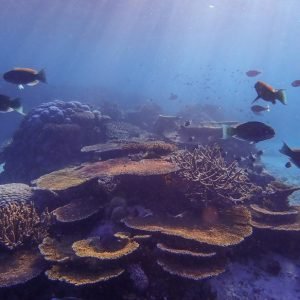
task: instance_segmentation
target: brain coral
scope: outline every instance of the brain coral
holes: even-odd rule
[[[12,141],[1,153],[1,162],[5,162],[5,167],[0,179],[3,182],[17,181],[26,183],[42,174],[52,171],[74,161],[78,160],[82,146],[103,141],[104,137],[103,130],[103,122],[104,118],[99,111],[92,111],[89,106],[76,101],[67,102],[57,100],[42,104],[29,112],[24,118],[19,128],[14,135]]]

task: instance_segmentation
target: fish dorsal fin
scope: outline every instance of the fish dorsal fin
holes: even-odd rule
[[[33,74],[37,74],[39,72],[35,70],[30,68],[26,68],[14,67],[13,69],[16,71],[24,71],[29,72]]]
[[[39,80],[36,80],[27,84],[29,86],[34,86],[39,83]]]

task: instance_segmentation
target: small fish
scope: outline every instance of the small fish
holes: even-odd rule
[[[262,154],[264,153],[263,150],[259,150],[256,154],[258,156],[264,155]]]
[[[171,93],[169,97],[169,100],[174,100],[178,99],[178,95],[173,93]]]
[[[39,71],[39,72],[33,69],[29,68],[14,68],[14,69],[7,72],[3,75],[4,80],[11,83],[16,84],[18,85],[19,89],[24,89],[24,85],[33,86],[39,83],[40,82],[46,83],[46,78],[44,70]]]
[[[292,163],[294,163],[299,169],[300,167],[300,149],[291,149],[284,141],[282,148],[278,151],[281,153],[289,157],[290,157]]]
[[[238,139],[245,140],[251,142],[257,143],[257,142],[273,138],[275,134],[275,132],[273,128],[261,122],[254,121],[250,121],[250,122],[243,123],[235,126],[223,125],[222,124],[223,130],[223,139],[228,139],[226,138],[233,137]]]
[[[184,122],[184,126],[186,127],[190,126],[192,122],[190,121],[192,120],[188,120]]]
[[[25,115],[23,112],[23,108],[21,102],[19,98],[12,99],[9,97],[5,95],[0,95],[0,112],[5,113],[15,111],[23,115]]]
[[[257,75],[261,74],[261,71],[255,70],[250,70],[246,72],[246,75],[249,77],[256,77]]]
[[[265,111],[268,112],[270,111],[270,109],[269,105],[265,106],[267,107],[258,105],[253,105],[252,107],[251,105],[251,110],[256,114],[260,114],[260,113]]]
[[[300,85],[300,80],[296,80],[294,81],[290,84],[294,87],[299,87]]]
[[[253,103],[259,99],[261,99],[260,98],[273,104],[275,104],[277,99],[278,100],[283,104],[286,104],[286,96],[283,89],[275,89],[271,86],[261,81],[257,81],[254,87],[258,95],[257,96],[253,101],[252,103]]]
[[[292,166],[291,162],[287,162],[285,165],[286,168],[290,168]]]
[[[189,142],[193,142],[195,140],[195,136],[190,136],[192,137],[189,137],[188,141],[189,139]]]
[[[256,161],[256,157],[252,154],[251,153],[248,157],[248,158],[251,162],[255,162]]]

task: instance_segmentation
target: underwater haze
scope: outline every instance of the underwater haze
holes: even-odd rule
[[[53,261],[43,252],[44,242],[33,240],[34,248],[48,263],[31,276],[8,285],[2,283],[1,261],[7,253],[15,258],[27,242],[4,243],[0,232],[0,299],[42,300],[97,299],[98,291],[104,299],[121,300],[167,300],[300,299],[299,283],[300,273],[299,241],[300,223],[300,62],[300,0],[1,0],[0,12],[0,228],[5,228],[1,208],[6,191],[3,184],[27,183],[26,199],[42,191],[52,200],[36,206],[45,238],[50,233],[54,245],[78,230],[78,236],[68,239],[68,259],[82,270],[81,254],[75,253],[74,244],[94,233],[104,239],[93,242],[91,248],[100,252],[113,240],[118,238],[118,247],[129,246],[143,249],[142,254],[124,261],[130,265],[119,272],[106,273],[109,283],[102,288],[101,283],[79,289],[75,278],[53,278],[48,274],[37,277],[51,267],[53,272],[63,266],[62,261]],[[171,267],[177,264],[161,262],[151,263],[159,251],[192,255],[201,259],[216,255],[230,261],[226,277],[216,277],[225,271],[223,265],[189,283],[194,274],[184,277]],[[8,71],[17,72],[14,68],[31,68],[35,77],[39,70],[45,70],[47,82],[30,86],[34,81],[23,83],[24,90],[3,77]],[[205,177],[201,192],[193,185],[207,170],[177,176],[185,167],[198,166],[197,155],[218,161],[212,168],[212,175]],[[3,95],[20,99],[25,114],[12,107],[4,107]],[[165,249],[159,234],[170,234],[176,249]],[[100,174],[108,177],[97,182],[100,192],[90,183]],[[227,178],[233,191],[228,191],[225,183],[213,186],[221,178]],[[173,223],[183,221],[177,232],[167,232]],[[79,169],[69,167],[70,183],[62,168],[83,164]],[[119,278],[120,292],[109,279],[120,276],[128,276]],[[148,244],[138,234],[139,230],[153,238]],[[72,220],[59,220],[59,209],[71,209],[62,216]],[[164,221],[173,220],[168,228],[157,229]],[[224,233],[214,229],[207,231],[214,225],[229,229]],[[205,181],[219,172],[222,174],[212,183]],[[54,183],[44,183],[55,170]],[[194,227],[180,227],[189,223],[189,218],[197,223]],[[292,150],[280,151],[284,141]],[[152,217],[164,216],[158,226]],[[138,223],[145,218],[151,220],[144,227]],[[278,91],[286,94],[286,103],[278,96]],[[23,293],[19,283],[25,283],[26,297]],[[186,164],[184,155],[195,156]],[[113,181],[117,176],[126,177],[125,181]],[[53,227],[48,208],[57,223]],[[282,282],[288,282],[288,288],[279,289]],[[167,272],[168,280],[156,269]],[[89,199],[101,198],[101,205]],[[245,241],[245,247],[231,248]],[[84,206],[81,197],[91,202]],[[117,165],[111,170],[110,159]],[[204,196],[200,204],[194,199]],[[111,293],[119,297],[104,298]],[[199,132],[210,132],[204,138]],[[225,196],[217,189],[226,189]],[[246,207],[238,206],[249,200]],[[96,167],[85,167],[96,162]],[[123,231],[131,233],[124,238]],[[204,269],[210,271],[208,262]],[[72,212],[79,207],[80,213]],[[184,246],[179,239],[187,241]],[[30,280],[38,282],[35,287]],[[220,147],[216,150],[213,141]],[[287,251],[281,248],[286,243]]]
[[[263,71],[259,79],[270,83],[273,87],[286,89],[288,100],[288,106],[274,105],[271,112],[261,119],[272,124],[276,130],[278,143],[284,140],[296,147],[299,140],[299,134],[296,129],[299,125],[299,89],[291,87],[290,83],[299,77],[299,67],[297,63],[300,45],[296,39],[300,34],[299,0],[181,0],[116,0],[112,1],[98,0],[85,1],[81,0],[53,0],[49,1],[29,0],[7,0],[1,6],[0,16],[1,58],[1,73],[15,67],[29,66],[46,69],[48,84],[20,92],[2,80],[1,85],[2,93],[8,92],[12,96],[22,97],[26,111],[42,102],[56,98],[75,99],[97,104],[99,98],[120,103],[126,107],[132,107],[141,102],[151,100],[163,107],[167,113],[173,113],[188,104],[201,103],[209,103],[216,104],[234,120],[243,121],[255,118],[249,108],[251,101],[257,96],[253,87],[257,78],[248,78],[244,73],[251,68]],[[1,139],[7,139],[20,120],[20,116],[1,115]],[[178,95],[178,101],[169,101],[170,92]]]

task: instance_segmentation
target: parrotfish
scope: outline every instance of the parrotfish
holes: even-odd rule
[[[250,122],[243,123],[235,126],[223,125],[223,139],[228,139],[226,138],[233,137],[238,139],[245,140],[251,142],[257,143],[257,142],[273,138],[275,134],[275,132],[273,128],[261,122],[254,121],[250,121]]]
[[[5,113],[15,111],[23,115],[24,115],[23,110],[20,99],[18,98],[12,99],[9,97],[5,95],[0,95],[0,111],[1,113]]]
[[[7,72],[3,75],[3,78],[8,82],[18,85],[19,89],[23,89],[24,87],[23,85],[33,86],[39,83],[40,82],[47,83],[46,78],[44,70],[40,70],[39,72],[33,69],[29,68],[14,68],[14,69]]]

